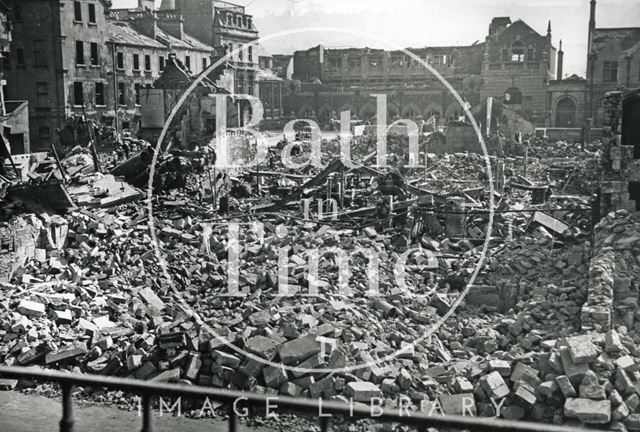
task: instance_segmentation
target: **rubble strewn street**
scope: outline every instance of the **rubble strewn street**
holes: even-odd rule
[[[254,18],[274,20],[284,33],[261,38],[252,13],[266,6],[213,0],[126,0],[60,2],[0,0],[0,259],[0,392],[63,399],[62,432],[73,430],[72,400],[143,413],[143,430],[150,430],[151,409],[179,417],[223,419],[233,431],[238,419],[250,429],[367,431],[454,430],[431,424],[467,424],[472,431],[523,425],[523,429],[640,431],[640,127],[640,82],[634,80],[640,54],[640,28],[597,28],[595,0],[590,1],[585,77],[564,72],[577,66],[564,58],[563,41],[576,45],[568,25],[551,26],[555,8],[544,9],[546,32],[518,18],[494,16],[485,33],[463,45],[428,46],[424,34],[414,35],[404,7],[394,12],[374,1],[397,33],[421,48],[354,47],[356,33],[334,46],[333,33],[282,22],[275,0]],[[370,8],[344,16],[356,30],[362,25],[388,32]],[[453,28],[460,26],[449,18],[454,2],[427,12]],[[522,16],[539,25],[537,7],[528,5]],[[220,389],[239,398],[216,396],[204,389]],[[303,18],[292,0],[288,17]],[[403,420],[404,413],[426,416],[417,422]],[[417,3],[411,14],[428,15]],[[291,54],[269,54],[275,46]],[[436,414],[443,423],[425,422]]]
[[[237,211],[223,219],[197,197],[194,188],[205,174],[193,174],[186,187],[153,196],[153,229],[168,273],[164,273],[154,250],[144,199],[109,207],[109,193],[98,203],[89,197],[61,216],[12,198],[3,207],[5,238],[13,253],[3,255],[2,356],[6,365],[39,365],[83,373],[134,377],[140,379],[233,388],[293,396],[333,398],[363,402],[382,396],[387,406],[395,406],[401,396],[409,398],[414,409],[456,414],[463,398],[471,398],[477,415],[562,423],[575,420],[588,424],[633,423],[640,403],[634,390],[639,377],[632,308],[623,314],[624,325],[607,332],[580,332],[581,305],[598,299],[591,295],[593,264],[585,199],[553,197],[537,208],[552,209],[570,228],[561,235],[531,218],[536,206],[525,191],[503,192],[497,208],[514,211],[496,214],[486,263],[460,308],[426,339],[419,340],[429,326],[438,321],[455,302],[478,261],[487,221],[486,212],[468,216],[466,232],[452,238],[447,235],[449,221],[434,216],[431,222],[440,234],[424,233],[412,240],[403,225],[378,223],[362,228],[328,220],[305,220],[299,209],[255,212],[256,203],[270,200],[266,192],[235,199]],[[487,192],[482,160],[469,155],[434,157],[430,179],[444,178],[455,170],[465,188],[445,188],[438,181],[414,184],[473,204],[469,212],[486,209]],[[340,245],[347,253],[369,247],[379,260],[379,298],[368,298],[367,258],[355,256],[351,261],[348,299],[337,292],[339,259],[335,254],[323,255],[318,262],[318,297],[301,297],[311,284],[306,250]],[[239,243],[239,290],[248,294],[243,297],[225,297],[228,275],[228,221],[244,225],[259,221],[264,225],[262,234],[243,227]],[[636,230],[627,221],[629,213],[606,216],[596,229],[596,244],[611,244],[618,255],[633,247],[633,239],[615,226]],[[416,255],[407,261],[405,289],[394,287],[395,260],[412,243],[433,252],[433,261]],[[268,361],[310,369],[363,365],[351,372],[305,372],[264,365],[246,353]],[[277,271],[280,250],[289,245],[286,281],[280,280]],[[530,179],[544,179],[549,168],[539,159]],[[270,176],[262,179],[261,190],[271,190],[279,179]],[[522,181],[514,162],[509,181]],[[279,295],[279,284],[287,283],[288,296]],[[78,175],[80,184],[97,174]],[[366,223],[372,215],[355,218]],[[492,402],[501,402],[499,414]]]

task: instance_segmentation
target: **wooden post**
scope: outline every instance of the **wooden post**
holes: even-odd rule
[[[342,167],[340,173],[341,177],[340,182],[340,207],[341,211],[344,211],[344,206],[345,186],[345,182],[344,167]]]
[[[62,402],[63,414],[62,418],[59,423],[60,428],[60,432],[73,432],[74,423],[72,409],[72,386],[69,384],[62,384]]]
[[[527,178],[528,164],[528,154],[529,148],[528,143],[525,143],[525,149],[524,166],[524,170],[523,175],[526,179]]]

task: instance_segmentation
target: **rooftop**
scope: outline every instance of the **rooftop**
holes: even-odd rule
[[[166,48],[165,46],[156,40],[140,33],[132,27],[129,22],[107,20],[107,29],[109,37],[109,40],[118,44],[139,46],[153,48]]]

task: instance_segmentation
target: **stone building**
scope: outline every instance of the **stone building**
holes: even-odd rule
[[[481,100],[491,96],[503,101],[503,103],[536,125],[542,126],[548,123],[547,85],[556,75],[556,51],[551,42],[551,23],[549,23],[546,34],[541,35],[520,19],[512,23],[509,17],[499,17],[492,20],[486,40],[484,58],[482,62],[482,75]]]
[[[141,1],[137,9],[115,10],[110,11],[108,25],[109,34],[107,45],[111,55],[110,72],[113,78],[111,88],[116,88],[117,92],[110,92],[111,99],[106,103],[111,109],[101,118],[108,123],[114,122],[118,128],[138,130],[142,92],[143,88],[152,86],[162,73],[171,55],[180,61],[191,75],[198,75],[208,68],[216,55],[216,49],[198,40],[185,31],[183,17],[176,11],[157,11],[148,7]]]
[[[232,93],[258,96],[258,86],[256,80],[256,74],[259,67],[258,48],[255,42],[259,39],[259,34],[253,22],[253,17],[247,13],[244,6],[220,0],[162,0],[161,10],[168,11],[172,10],[180,13],[185,18],[185,30],[207,44],[224,49],[224,54],[232,54],[224,62],[224,69],[219,73],[225,76],[215,78],[217,83],[221,84]],[[245,123],[250,113],[250,105],[248,101],[239,102],[241,116]]]
[[[293,58],[293,79],[301,82],[300,91],[294,91],[287,96],[285,106],[291,116],[316,116],[321,123],[325,123],[339,112],[348,109],[362,119],[371,119],[375,114],[375,101],[370,95],[383,93],[388,96],[388,117],[398,116],[411,119],[428,118],[434,115],[447,120],[456,120],[463,115],[463,108],[447,88],[423,63],[428,64],[447,80],[465,102],[473,107],[490,96],[497,98],[526,118],[541,125],[548,121],[547,84],[556,74],[556,52],[551,43],[551,29],[543,36],[521,21],[511,22],[510,18],[495,18],[492,22],[485,42],[464,46],[409,48],[405,51],[393,51],[369,48],[328,49],[321,45],[302,51],[295,52]]]
[[[29,103],[29,116],[32,150],[46,150],[55,139],[57,130],[62,127],[66,118],[76,115],[83,115],[120,128],[130,128],[135,131],[139,118],[141,88],[151,85],[159,76],[170,54],[175,54],[192,74],[200,74],[220,54],[213,47],[200,41],[185,31],[183,17],[174,11],[155,11],[153,1],[139,0],[138,8],[110,10],[110,2],[103,0],[8,0],[8,5],[12,11],[13,31],[12,50],[5,63],[7,79],[13,84],[7,88],[7,99],[26,99]]]
[[[585,80],[574,75],[565,79],[559,75],[557,79],[549,83],[548,91],[551,126],[558,127],[581,127],[588,124],[599,128],[606,125],[603,119],[607,117],[605,110],[607,93],[640,87],[640,27],[622,28],[596,28],[596,0],[591,0],[588,28],[587,72]]]
[[[606,93],[614,90],[634,88],[640,87],[640,27],[628,28],[596,28],[596,0],[591,0],[590,4],[589,39],[587,63],[586,95],[585,100],[587,107],[586,113],[596,126],[602,125],[603,109],[603,101]]]
[[[550,109],[549,118],[551,127],[560,128],[582,128],[585,111],[584,97],[586,80],[574,74],[566,78],[553,80],[549,82],[547,91]]]
[[[7,5],[12,9],[13,40],[11,52],[6,65],[6,76],[11,85],[7,87],[7,98],[12,99],[26,99],[29,103],[29,119],[32,151],[46,150],[53,141],[58,127],[62,126],[66,117],[75,114],[82,114],[87,110],[86,101],[94,101],[96,92],[104,89],[109,81],[106,66],[110,64],[109,54],[104,44],[107,38],[106,11],[110,2],[103,0],[8,0]]]
[[[9,154],[14,155],[24,154],[30,152],[30,141],[28,107],[28,102],[23,100],[17,101],[7,100],[8,83],[5,68],[10,69],[11,63],[11,45],[12,41],[11,26],[12,10],[0,0],[0,54],[2,57],[0,64],[0,81],[2,85],[0,88],[0,113],[2,120],[0,127],[2,128],[1,132],[7,145]],[[2,150],[0,147],[0,154]]]

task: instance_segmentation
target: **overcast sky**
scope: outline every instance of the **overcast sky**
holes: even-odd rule
[[[557,47],[561,38],[565,55],[565,75],[575,73],[584,76],[586,67],[586,48],[590,0],[387,0],[238,0],[234,2],[247,6],[247,12],[255,17],[254,21],[262,37],[287,29],[317,26],[327,26],[349,29],[372,35],[391,44],[406,47],[415,47],[445,45],[466,45],[485,39],[492,16],[510,16],[512,20],[522,19],[540,33],[545,35],[548,21],[552,22],[553,45]],[[306,49],[321,43],[329,47],[365,46],[387,48],[374,41],[359,37],[337,33],[317,32],[307,32],[269,40],[262,45],[273,54],[289,53],[299,49]],[[640,0],[598,0],[596,22],[598,27],[640,27]],[[137,0],[113,0],[114,7],[131,7],[137,5]]]

